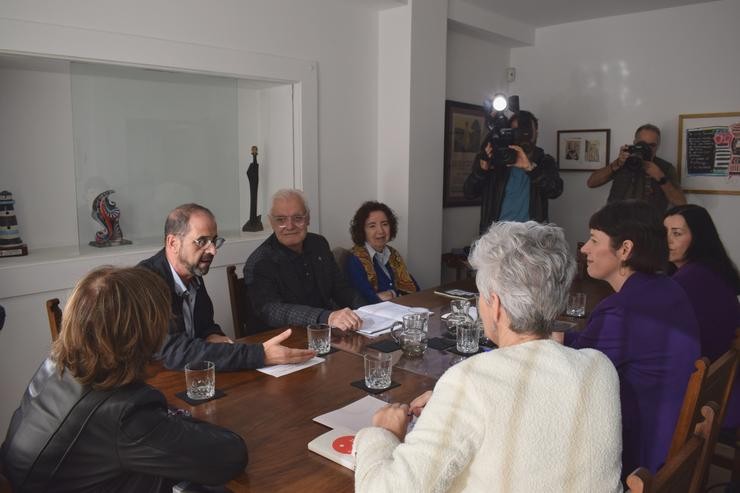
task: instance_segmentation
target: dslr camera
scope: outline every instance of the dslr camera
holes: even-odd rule
[[[652,159],[652,151],[650,145],[642,140],[632,145],[628,146],[627,149],[629,156],[625,162],[624,166],[629,170],[635,172],[642,171],[643,167],[642,165],[643,161]]]
[[[481,148],[485,148],[489,142],[493,148],[492,165],[513,165],[517,159],[517,152],[508,146],[515,144],[519,145],[530,142],[532,137],[532,123],[526,112],[519,114],[519,97],[514,95],[507,98],[500,94],[485,102],[486,112],[486,122],[489,132]],[[512,113],[512,117],[516,115],[518,122],[518,128],[511,128],[511,118],[504,114],[508,110]]]

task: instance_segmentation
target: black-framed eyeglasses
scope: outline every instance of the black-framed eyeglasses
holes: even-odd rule
[[[225,243],[225,238],[217,236],[212,237],[214,238],[204,237],[200,237],[193,240],[193,244],[194,243],[198,249],[203,249],[207,248],[211,243],[217,250]]]

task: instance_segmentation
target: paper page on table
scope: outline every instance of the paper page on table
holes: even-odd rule
[[[276,377],[281,377],[303,369],[323,362],[325,358],[314,357],[313,358],[303,363],[291,364],[286,364],[263,367],[257,370],[261,372]]]
[[[387,301],[371,305],[364,306],[356,310],[356,312],[362,319],[362,315],[368,313],[397,321],[400,321],[404,315],[411,313],[418,313],[429,312],[428,309],[420,307],[408,307]]]
[[[350,430],[355,433],[361,429],[372,425],[372,417],[376,411],[387,404],[386,402],[377,398],[370,396],[366,396],[348,405],[331,412],[315,417],[314,421],[331,428],[344,428]]]
[[[361,334],[370,337],[375,337],[389,332],[395,320],[383,317],[370,313],[358,313],[363,322],[361,327],[357,332]]]

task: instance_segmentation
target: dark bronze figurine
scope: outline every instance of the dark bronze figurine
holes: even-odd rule
[[[242,228],[242,231],[247,232],[253,232],[262,231],[263,227],[261,219],[261,215],[257,215],[257,195],[259,179],[259,165],[257,162],[257,157],[258,151],[257,146],[252,146],[251,149],[253,160],[246,173],[249,181],[250,189],[250,215],[249,219]]]

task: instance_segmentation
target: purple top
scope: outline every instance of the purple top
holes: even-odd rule
[[[584,330],[574,335],[570,345],[575,348],[592,348],[602,351],[616,367],[620,380],[623,434],[623,477],[642,465],[654,473],[665,461],[690,375],[694,369],[694,363],[700,356],[700,348],[698,324],[686,294],[676,282],[665,276],[635,272],[627,279],[620,291],[602,300],[593,311]]]
[[[740,327],[740,305],[733,289],[719,274],[701,263],[693,262],[683,266],[673,275],[673,279],[681,285],[687,294],[695,312],[699,326],[702,355],[713,361],[730,349],[735,335],[735,329]],[[724,427],[740,427],[740,379],[736,378],[733,392],[723,424]]]

